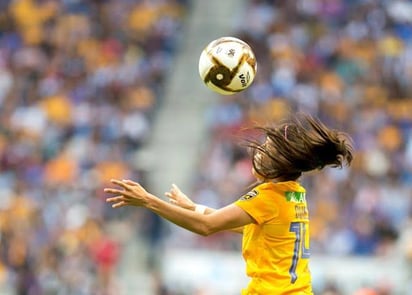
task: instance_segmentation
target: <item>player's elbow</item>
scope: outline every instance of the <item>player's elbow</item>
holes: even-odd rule
[[[198,231],[197,234],[202,235],[200,236],[206,237],[210,235],[208,232],[202,231]]]
[[[219,228],[218,228],[212,224],[208,223],[203,223],[198,232],[198,234],[199,234],[206,237],[214,234],[217,232],[219,232]]]
[[[205,237],[209,236],[213,234],[214,234],[214,232],[210,230],[205,229],[197,233]]]
[[[214,234],[214,232],[206,230],[201,230],[203,231],[199,231],[198,234],[205,237],[209,236],[213,234]]]

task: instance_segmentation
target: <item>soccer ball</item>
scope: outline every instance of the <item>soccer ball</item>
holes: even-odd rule
[[[244,90],[252,84],[257,70],[257,65],[255,56],[250,46],[245,42],[237,38],[231,37],[221,37],[209,43],[202,52],[199,59],[199,73],[201,78],[208,87],[216,92],[225,95],[230,95]]]

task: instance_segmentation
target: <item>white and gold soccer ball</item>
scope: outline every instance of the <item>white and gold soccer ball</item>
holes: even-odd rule
[[[221,37],[210,42],[202,52],[199,59],[199,73],[201,78],[209,88],[223,95],[229,95],[243,91],[251,85],[255,77],[257,69],[257,63],[254,53],[249,45],[242,40],[232,37]]]

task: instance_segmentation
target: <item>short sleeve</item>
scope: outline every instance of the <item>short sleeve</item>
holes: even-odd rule
[[[262,224],[278,216],[278,205],[276,201],[276,193],[272,190],[268,189],[268,187],[263,184],[256,187],[244,195],[238,200],[234,204],[240,207],[252,217],[258,224]]]

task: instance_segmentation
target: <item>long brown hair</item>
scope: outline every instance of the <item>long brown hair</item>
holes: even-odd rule
[[[266,126],[256,127],[256,129],[266,135],[266,140],[263,144],[255,140],[248,140],[247,145],[251,148],[253,157],[253,166],[256,172],[264,178],[269,179],[295,180],[301,176],[303,172],[319,169],[323,169],[325,166],[342,167],[345,163],[349,166],[353,158],[353,146],[351,137],[347,134],[343,132],[329,128],[318,119],[304,113],[300,113],[293,116],[276,126]]]

